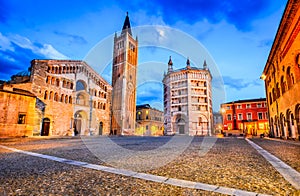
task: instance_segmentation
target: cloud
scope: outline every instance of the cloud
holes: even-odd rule
[[[57,59],[67,59],[69,58],[56,50],[52,45],[48,44],[32,43],[28,38],[18,35],[14,35],[10,37],[11,44],[12,43],[13,43],[22,48],[31,50],[34,53],[38,55],[42,55],[44,58]]]
[[[138,103],[136,104],[145,104],[151,102],[162,102],[163,90],[162,84],[155,82],[147,82],[137,87],[137,97]]]
[[[146,1],[134,0],[124,4],[119,1],[121,6],[123,4],[124,8],[128,10],[140,10],[146,7],[148,11],[147,14],[150,15],[157,15],[161,16],[164,21],[168,24],[172,25],[180,21],[184,21],[190,24],[206,19],[212,23],[217,23],[223,20],[235,25],[238,29],[243,31],[247,31],[251,29],[251,22],[256,19],[271,11],[271,9],[277,9],[277,4],[273,5],[275,3],[271,0],[257,1],[243,0],[245,1],[235,0],[229,0],[225,1],[215,0],[196,0],[198,1],[192,0],[180,1],[175,3],[171,0],[160,0]]]
[[[258,81],[259,79],[251,81],[245,81],[244,79],[240,78],[233,78],[229,76],[223,76],[224,84],[225,85],[229,87],[230,88],[236,89],[237,90],[241,90],[247,88],[251,86],[261,86],[261,85]]]
[[[4,51],[7,50],[14,51],[14,49],[11,44],[11,41],[0,32],[0,50]]]
[[[21,71],[27,70],[30,65],[30,61],[34,58],[41,58],[43,57],[34,53],[29,49],[25,49],[13,43],[11,44],[14,49],[13,51],[11,50],[5,50],[7,51],[0,50],[0,70],[1,76],[0,74],[0,79],[7,80],[9,80],[11,75],[15,74]]]
[[[69,44],[78,44],[82,45],[83,44],[87,44],[87,42],[84,38],[84,37],[76,35],[74,35],[58,31],[54,31],[54,34],[61,36],[64,38],[66,38],[69,42]]]
[[[32,43],[28,38],[18,35],[6,36],[0,33],[0,70],[1,76],[0,74],[1,79],[8,80],[12,74],[22,71],[27,70],[30,65],[30,61],[33,59],[67,59],[67,57],[56,50],[52,45],[48,44]]]

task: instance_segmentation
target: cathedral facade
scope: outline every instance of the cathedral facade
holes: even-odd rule
[[[128,12],[120,35],[115,34],[114,41],[112,73],[112,119],[111,127],[113,135],[132,135],[135,133],[136,113],[136,82],[138,55],[138,41],[132,37],[132,33],[129,19]]]
[[[173,70],[173,63],[170,56],[168,64],[168,71],[164,76],[163,80],[164,90],[164,134],[167,135],[181,134],[186,135],[211,135],[213,117],[212,106],[211,80],[212,78],[210,72],[207,67],[206,62],[204,62],[203,68],[191,67],[188,59],[186,67],[178,70]]]
[[[32,60],[29,74],[13,76],[11,81],[1,86],[2,93],[10,93],[19,92],[19,96],[25,96],[29,97],[30,93],[34,99],[34,104],[31,104],[29,109],[22,111],[23,116],[20,116],[20,111],[14,110],[9,111],[9,116],[18,116],[17,122],[2,122],[3,126],[1,131],[9,132],[8,126],[13,123],[27,125],[30,121],[31,131],[25,131],[13,129],[12,132],[21,132],[28,136],[52,136],[57,135],[61,136],[66,135],[107,135],[110,131],[110,111],[111,93],[112,87],[97,73],[87,64],[83,61],[77,60]],[[26,102],[16,100],[13,102],[6,99],[7,104],[20,105],[26,105]]]

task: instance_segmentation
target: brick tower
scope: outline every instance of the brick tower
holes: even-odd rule
[[[121,34],[118,36],[116,32],[114,39],[113,59],[112,72],[112,85],[113,89],[112,94],[112,118],[111,133],[117,135],[133,135],[135,131],[136,109],[136,78],[138,55],[138,41],[132,37],[132,33],[130,25],[130,22],[127,11],[127,15],[125,19]]]

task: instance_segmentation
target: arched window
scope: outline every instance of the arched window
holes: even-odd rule
[[[275,89],[273,87],[272,91],[272,95],[274,100],[278,99],[276,98]]]
[[[73,85],[74,87],[73,83],[70,83],[70,89],[73,89]]]
[[[69,96],[69,104],[72,104],[72,96]]]
[[[272,98],[271,92],[269,92],[269,101],[271,105],[273,101]]]
[[[280,97],[281,96],[280,91],[279,83],[277,83],[276,86],[276,99]],[[283,95],[283,92],[282,93]]]
[[[49,100],[53,100],[53,91],[50,91],[50,93]]]
[[[284,94],[286,90],[286,87],[285,83],[284,78],[282,75],[280,82],[281,80],[281,90],[282,94]]]
[[[54,97],[54,101],[58,101],[58,93],[55,93]]]
[[[63,88],[66,88],[66,82],[67,81],[63,80]]]
[[[51,82],[51,77],[49,76],[47,76],[46,81],[47,84],[50,84]]]
[[[44,96],[45,101],[48,97],[48,91],[45,91]]]
[[[56,86],[59,87],[60,81],[59,79],[56,79]]]
[[[100,109],[100,102],[98,102],[98,109]]]
[[[65,99],[64,102],[67,103],[68,103],[68,95],[65,95]]]
[[[102,109],[105,110],[105,106],[106,108],[105,104],[104,102],[103,107]]]
[[[287,87],[288,89],[286,90],[291,89],[293,82],[292,80],[291,69],[289,66],[287,69],[286,75],[287,83]]]
[[[64,102],[64,97],[65,99],[64,94],[62,94],[60,100],[60,102]]]
[[[86,86],[84,82],[82,81],[77,81],[76,84],[76,91],[78,91],[85,90],[86,92]]]
[[[55,79],[56,78],[52,77],[51,82],[52,85],[56,84],[55,83]]]

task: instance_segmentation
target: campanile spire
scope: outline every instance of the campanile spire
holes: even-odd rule
[[[122,34],[126,32],[127,31],[132,37],[131,27],[129,18],[128,13],[129,12],[126,12],[126,16],[123,26],[122,30]]]

